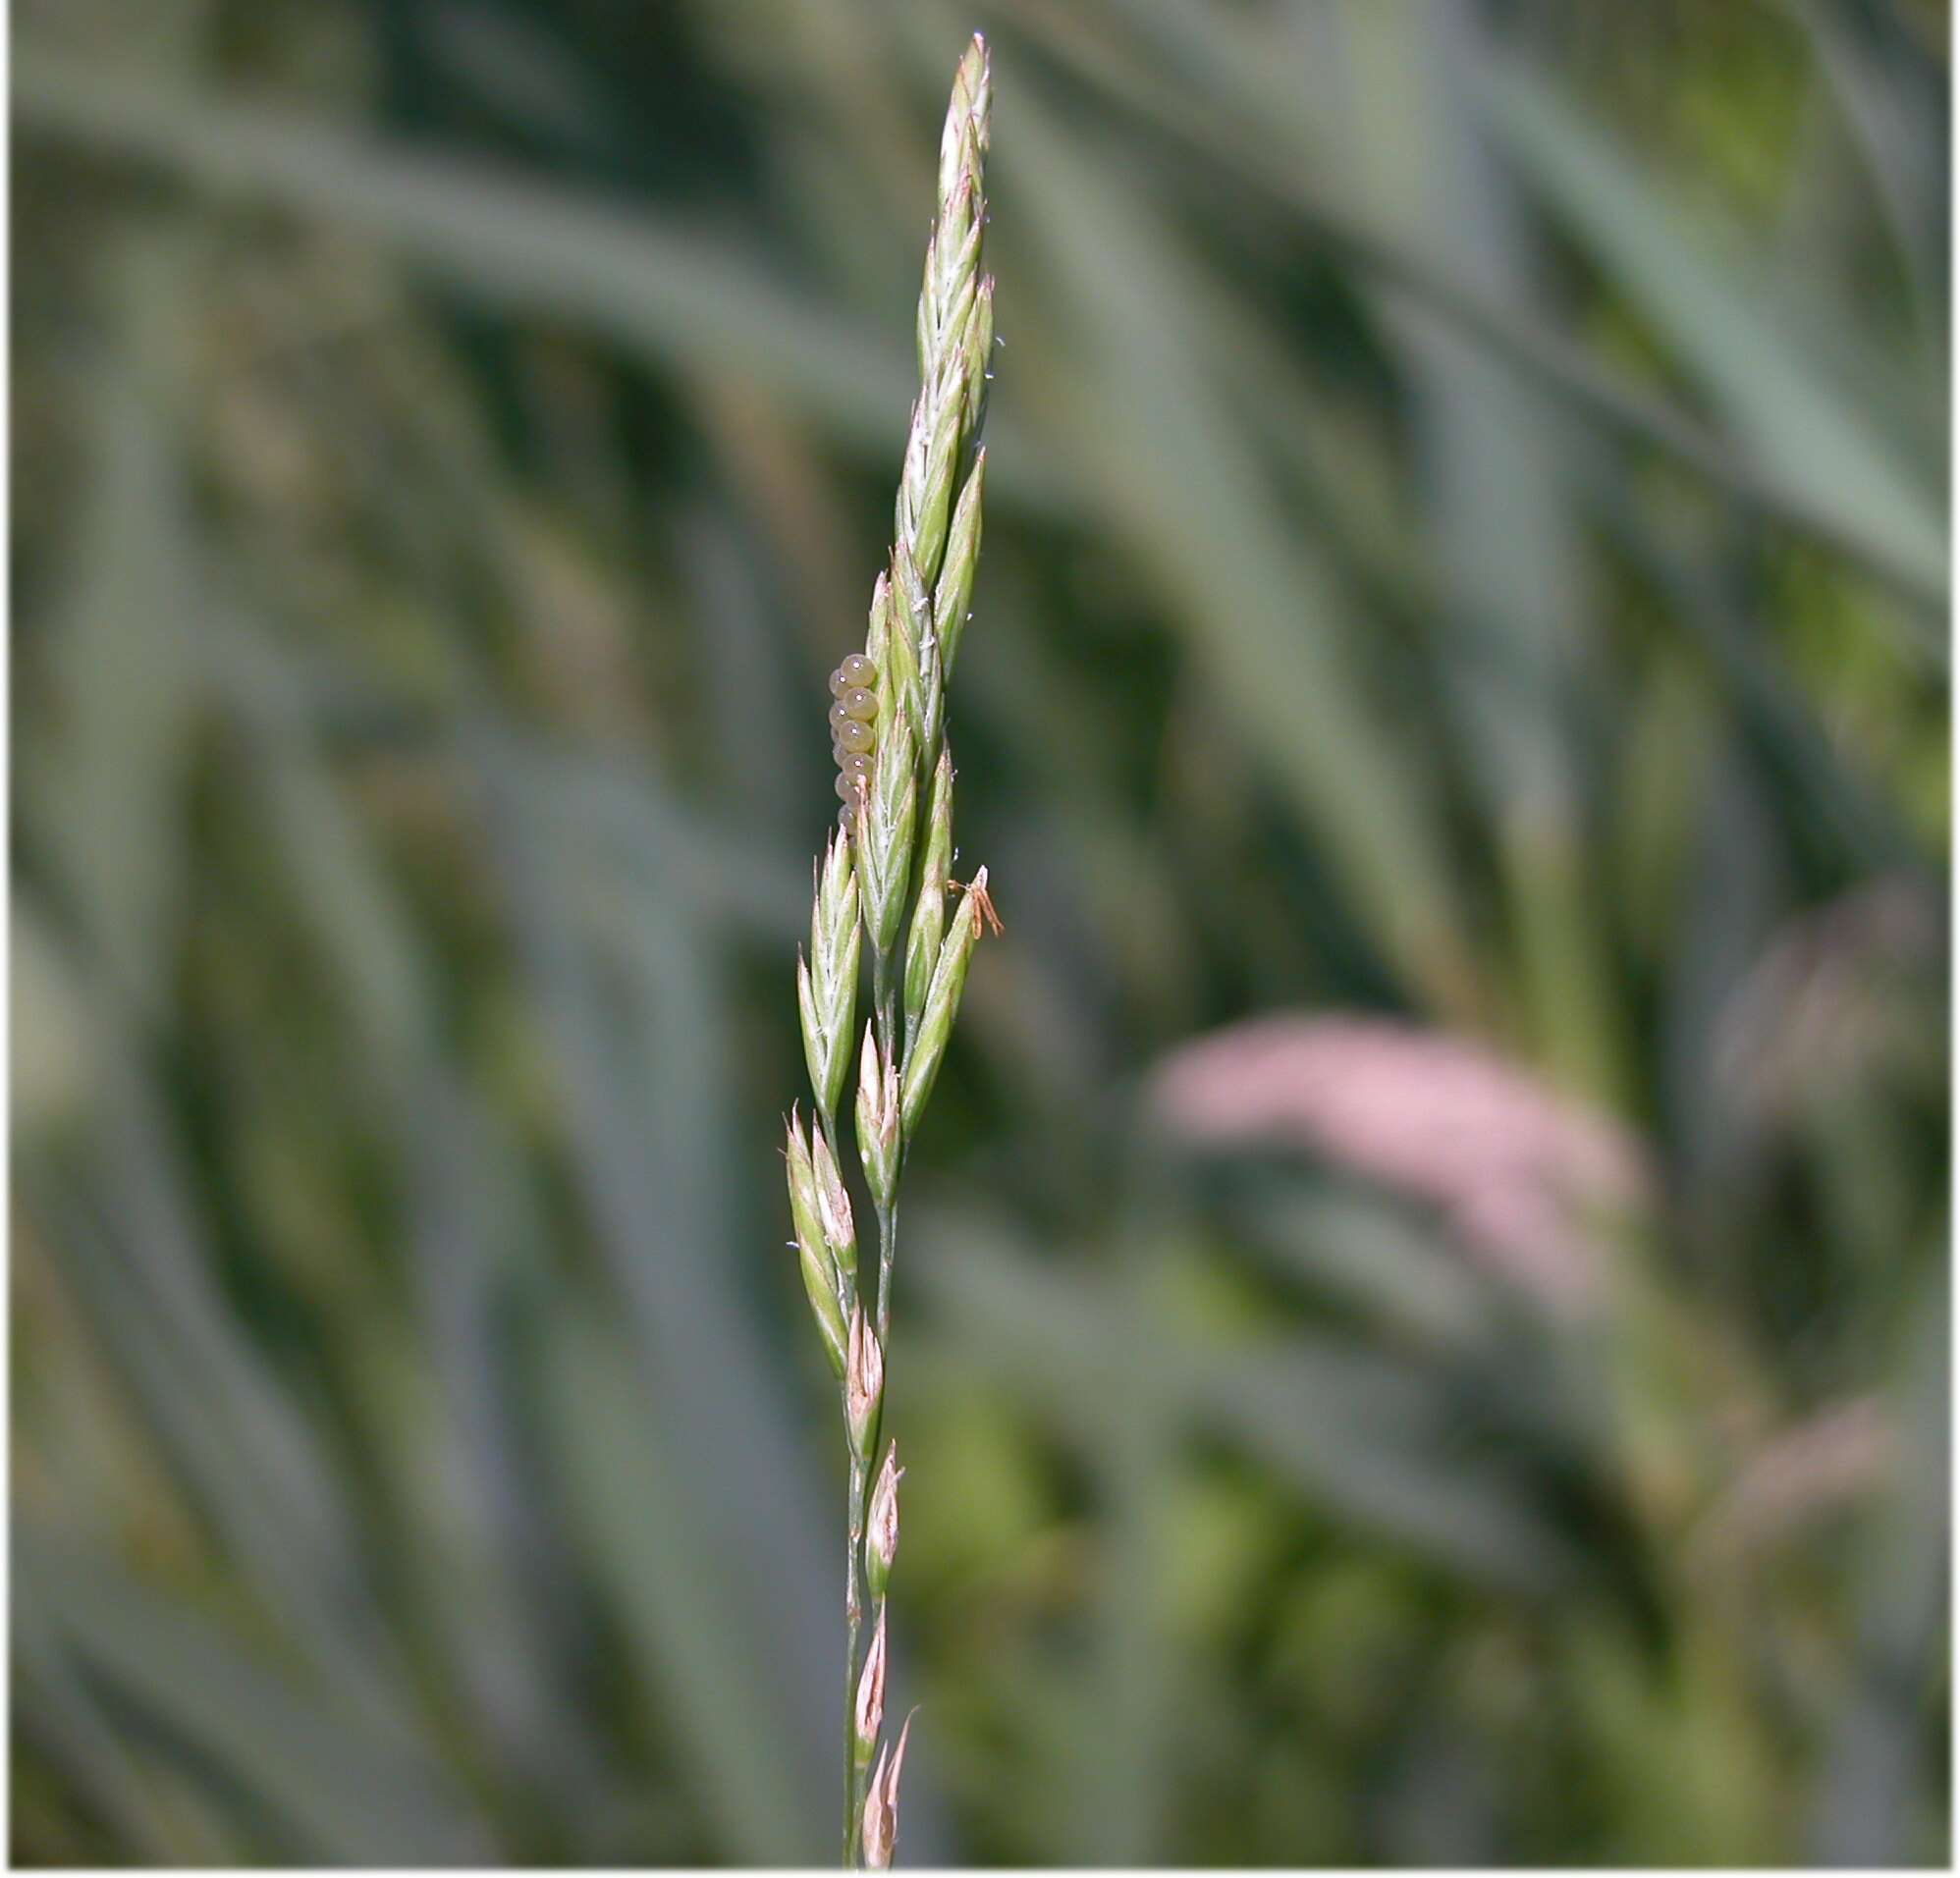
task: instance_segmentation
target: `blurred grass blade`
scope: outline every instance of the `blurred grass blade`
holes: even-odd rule
[[[506,118],[522,135],[546,137],[567,151],[597,161],[618,161],[630,147],[631,131],[563,35],[553,30],[548,19],[529,18],[520,7],[494,0],[440,0],[424,9],[429,55],[489,109]]]
[[[18,1560],[11,1597],[10,1623],[15,1690],[13,1726],[28,1739],[46,1744],[108,1823],[124,1849],[156,1865],[243,1863],[245,1851],[186,1805],[167,1803],[153,1769],[141,1763],[116,1731],[111,1718],[41,1607],[30,1573],[19,1569]]]
[[[1904,1321],[1890,1394],[1902,1440],[1895,1484],[1864,1536],[1858,1590],[1857,1652],[1849,1694],[1833,1731],[1813,1832],[1813,1857],[1830,1866],[1876,1866],[1911,1863],[1916,1839],[1909,1826],[1913,1795],[1924,1787],[1917,1765],[1928,1750],[1928,1711],[1947,1683],[1951,1615],[1951,1337],[1946,1230],[1941,1230],[1925,1279]]]
[[[666,881],[675,896],[710,926],[774,941],[800,929],[807,916],[806,863],[772,823],[679,799],[664,787],[646,756],[600,749],[490,720],[469,724],[463,749],[455,723],[412,706],[368,671],[356,672],[316,646],[301,650],[221,608],[206,618],[207,653],[219,689],[248,716],[257,715],[278,737],[308,736],[336,755],[357,753],[372,741],[390,749],[407,744],[435,764],[456,761],[466,770],[472,751],[569,814],[604,827],[608,838]],[[404,998],[363,890],[352,907],[338,909],[350,966],[357,966],[367,993],[397,1004]]]
[[[157,236],[125,248],[115,278],[115,313],[124,341],[82,384],[93,465],[77,525],[72,578],[49,636],[57,719],[27,716],[22,734],[47,783],[25,797],[27,818],[117,993],[148,1014],[161,1002],[187,880],[180,783],[192,753],[200,701],[195,654],[196,583],[188,556],[182,466],[165,407],[194,257],[187,241]]]
[[[1811,39],[1821,69],[1865,158],[1878,198],[1883,207],[1904,263],[1923,300],[1930,344],[1938,345],[1933,329],[1940,310],[1949,304],[1947,236],[1949,178],[1939,155],[1945,144],[1950,78],[1941,63],[1913,48],[1907,29],[1883,8],[1866,5],[1857,0],[1796,0],[1793,10]]]
[[[647,204],[625,211],[588,194],[557,190],[512,169],[430,158],[276,110],[159,88],[136,76],[113,76],[58,55],[24,49],[11,74],[17,123],[22,129],[164,168],[204,190],[318,215],[398,244],[497,305],[577,320],[665,364],[757,381],[852,443],[888,457],[901,429],[910,388],[906,342],[875,345],[839,314],[794,294],[717,234],[663,218]],[[1042,471],[1042,453],[1002,447],[1003,468],[989,488],[1047,508],[1067,507],[1067,489]]]
[[[714,239],[544,187],[518,174],[418,156],[358,134],[215,96],[170,95],[135,75],[117,76],[45,53],[29,52],[14,70],[16,111],[24,128],[167,167],[201,188],[320,214],[398,242],[498,299],[591,320],[624,341],[695,365],[756,374],[800,405],[888,450],[894,413],[904,410],[905,374],[839,322],[792,296]]]
[[[1568,1089],[1599,1103],[1617,1105],[1627,1095],[1623,1044],[1613,1025],[1597,897],[1584,874],[1576,814],[1585,792],[1578,736],[1582,636],[1574,628],[1586,599],[1569,459],[1582,439],[1544,394],[1437,312],[1386,294],[1385,313],[1401,337],[1420,484],[1429,494],[1443,590],[1452,597],[1437,642],[1443,691],[1461,725],[1474,784],[1484,790],[1508,900],[1516,968],[1537,1052]],[[1381,8],[1361,1],[1335,12],[1352,63],[1352,143],[1363,156],[1386,222],[1414,232],[1425,253],[1525,318],[1532,286],[1523,219],[1464,93],[1464,77],[1485,55],[1478,9],[1453,0],[1419,9]]]
[[[353,1717],[339,1717],[236,1644],[215,1625],[144,1587],[106,1560],[19,1520],[14,1529],[15,1564],[63,1637],[96,1678],[174,1746],[221,1783],[235,1784],[265,1807],[274,1838],[265,1850],[273,1862],[447,1865],[487,1863],[490,1846],[431,1762],[400,1741],[378,1742]]]
[[[1274,1263],[1302,1280],[1316,1295],[1349,1301],[1419,1347],[1443,1352],[1488,1348],[1496,1326],[1486,1285],[1405,1207],[1359,1188],[1349,1191],[1290,1183],[1233,1209],[1232,1216],[1251,1245],[1268,1249]]]
[[[1573,1562],[1568,1547],[1497,1471],[1466,1464],[1454,1406],[1431,1376],[1320,1340],[1297,1338],[1276,1354],[1214,1365],[1193,1385],[1199,1419],[1348,1516],[1389,1532],[1483,1583],[1537,1591],[1549,1589],[1569,1573]]]
[[[1363,683],[1348,648],[1362,640],[1328,563],[1279,507],[1203,369],[1206,340],[1183,280],[1177,249],[1141,201],[1025,83],[1016,137],[997,157],[1003,197],[1011,192],[1015,219],[1032,230],[1071,323],[1069,355],[1051,360],[1049,394],[1063,403],[1062,437],[1097,483],[1131,555],[1174,594],[1186,636],[1271,769],[1323,840],[1396,966],[1437,1007],[1461,1011],[1475,1001],[1474,975],[1460,948],[1449,867],[1436,830],[1430,778],[1420,752],[1405,746]]]
[[[712,930],[773,940],[796,934],[807,921],[807,869],[770,827],[681,805],[643,766],[539,743],[503,726],[484,725],[477,731],[486,760],[524,779],[524,785],[571,817],[586,820],[638,868],[666,883],[668,892]]]
[[[546,1424],[572,1519],[609,1604],[619,1617],[647,1707],[667,1717],[693,1806],[727,1858],[769,1867],[811,1863],[825,1843],[828,1812],[811,1812],[800,1770],[807,1754],[784,1703],[767,1640],[746,1619],[739,1586],[744,1574],[720,1551],[700,1503],[705,1483],[688,1456],[688,1423],[667,1418],[636,1379],[631,1353],[615,1326],[570,1304],[553,1311],[544,1345]]]
[[[1352,1519],[1399,1539],[1437,1561],[1486,1583],[1543,1589],[1569,1568],[1568,1548],[1495,1470],[1465,1464],[1458,1407],[1435,1373],[1309,1336],[1216,1349],[1191,1341],[1160,1313],[1139,1322],[1105,1282],[1047,1271],[987,1236],[948,1225],[941,1232],[921,1226],[920,1245],[932,1252],[921,1272],[960,1322],[963,1347],[1092,1435],[1101,1425],[1102,1404],[1133,1366],[1150,1366],[1185,1427],[1203,1426]]]
[[[1486,80],[1493,124],[1514,159],[1632,301],[1644,309],[1676,354],[1752,449],[1760,470],[1835,532],[1864,543],[1869,552],[1921,591],[1945,592],[1947,549],[1938,496],[1915,483],[1890,447],[1831,386],[1816,362],[1801,355],[1738,279],[1690,239],[1659,190],[1538,77],[1518,64],[1490,67]]]
[[[1288,204],[1330,256],[1374,288],[1431,313],[1606,430],[1676,460],[1745,507],[1819,536],[1935,609],[1944,604],[1945,578],[1919,582],[1861,534],[1845,534],[1797,486],[1738,453],[1674,403],[1603,367],[1592,351],[1553,326],[1488,293],[1473,279],[1439,263],[1417,239],[1351,200],[1341,145],[1315,122],[1315,88],[1328,82],[1321,69],[1335,21],[1324,8],[1295,8],[1296,43],[1257,43],[1234,57],[1234,74],[1255,74],[1255,82],[1195,99],[1189,77],[1217,61],[1178,67],[1174,83],[1135,63],[1116,44],[1056,9],[1017,10],[1017,24],[1100,94],[1136,110],[1169,135],[1173,151],[1187,144]],[[1254,16],[1212,13],[1205,22],[1208,38],[1243,28],[1258,39],[1267,27]],[[1182,9],[1150,0],[1179,43],[1188,27]],[[1173,191],[1183,184],[1183,167],[1172,163],[1162,180]]]
[[[457,1661],[471,1706],[506,1765],[539,1778],[549,1766],[575,1790],[589,1741],[564,1690],[554,1686],[539,1606],[541,1546],[490,1329],[529,1209],[513,1154],[494,1152],[488,1115],[444,1064],[431,969],[363,827],[351,812],[318,755],[302,689],[258,634],[237,626],[218,632],[213,673],[246,736],[290,885],[337,985],[340,1009],[353,1034],[361,1097],[389,1117],[402,1161],[418,1319],[435,1388],[425,1423],[394,1444],[385,1462],[404,1498],[423,1496],[427,1477],[446,1483],[426,1506],[428,1558],[415,1557],[402,1575],[420,1589],[419,1612]]]
[[[1702,660],[1745,735],[1776,778],[1789,803],[1804,805],[1841,845],[1845,858],[1876,866],[1921,865],[1929,858],[1898,808],[1857,763],[1858,752],[1830,734],[1795,676],[1776,656],[1768,622],[1747,617],[1741,583],[1669,547],[1661,530],[1608,477],[1587,477],[1594,511],[1605,529],[1656,589],[1661,601],[1661,617]]]
[[[377,1635],[340,1515],[323,1529],[303,1485],[315,1467],[303,1450],[285,1450],[297,1462],[292,1476],[272,1470],[263,1443],[270,1430],[249,1425],[250,1411],[222,1378],[235,1372],[238,1353],[214,1368],[201,1365],[124,1242],[129,1227],[104,1224],[59,1189],[44,1168],[27,1168],[23,1193],[52,1242],[62,1246],[65,1273],[141,1417],[195,1506],[207,1519],[265,1610],[306,1652],[319,1674],[379,1740],[405,1739],[409,1731],[395,1659]]]
[[[719,1549],[740,1635],[754,1640],[771,1666],[777,1699],[796,1721],[777,1773],[801,1798],[797,1813],[817,1834],[802,1851],[814,1856],[830,1814],[831,1589],[802,1567],[828,1554],[818,1494],[787,1399],[788,1375],[744,1298],[732,1227],[739,1216],[727,1182],[732,1160],[722,1088],[726,1055],[715,1035],[723,998],[709,959],[676,908],[622,869],[611,841],[570,818],[565,802],[530,797],[494,766],[494,743],[471,739],[505,895],[564,1096],[567,1151],[600,1248],[649,1377],[655,1414],[696,1433],[674,1459],[703,1543]],[[757,1221],[757,1254],[777,1236]]]

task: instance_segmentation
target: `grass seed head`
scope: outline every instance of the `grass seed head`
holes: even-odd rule
[[[800,1120],[792,1114],[788,1129],[787,1158],[789,1195],[796,1236],[794,1241],[806,1296],[834,1372],[843,1378],[846,1355],[846,1330],[840,1298],[842,1287],[837,1263],[829,1248],[821,1220],[819,1187],[812,1156]],[[817,1134],[818,1147],[824,1147],[821,1133]]]
[[[987,872],[983,866],[964,894],[941,945],[928,990],[918,1035],[905,1070],[901,1095],[901,1123],[906,1140],[911,1138],[934,1085],[960,1000],[972,950],[979,934]]]
[[[825,1242],[817,1202],[817,1186],[811,1153],[801,1120],[793,1110],[786,1128],[787,1139],[786,1155],[792,1218],[798,1239],[821,1248]]]
[[[856,1264],[856,1238],[851,1204],[828,1141],[820,1128],[814,1135],[811,1149],[812,1176],[818,1218],[835,1264],[844,1272],[854,1272]]]
[[[897,1464],[896,1441],[888,1444],[885,1459],[875,1481],[869,1505],[865,1553],[867,1582],[873,1597],[883,1598],[895,1561],[898,1538],[898,1484],[904,1473]]]
[[[848,838],[840,831],[833,831],[819,871],[813,910],[811,952],[806,966],[799,963],[798,1000],[808,1070],[821,1112],[833,1116],[842,1096],[855,1015],[860,950],[859,890]]]
[[[859,828],[862,860],[864,924],[876,952],[891,954],[898,940],[909,885],[917,815],[916,747],[910,727],[901,720],[881,744],[874,761],[871,784],[860,815]]]
[[[982,868],[950,916],[953,771],[946,740],[946,686],[970,612],[980,543],[986,454],[978,442],[992,374],[994,285],[984,266],[992,76],[986,42],[976,34],[959,61],[941,139],[937,206],[922,272],[916,322],[920,384],[901,456],[891,561],[874,585],[863,655],[849,655],[831,675],[831,724],[844,836],[833,836],[818,877],[809,956],[798,960],[797,998],[819,1124],[807,1138],[791,1118],[790,1189],[805,1280],[842,1390],[852,1462],[850,1521],[879,1618],[864,1662],[851,1661],[847,1838],[873,1869],[890,1865],[897,1841],[898,1782],[911,1724],[869,1765],[882,1727],[888,1643],[883,1599],[898,1546],[899,1468],[891,1446],[864,1500],[882,1417],[885,1348],[856,1292],[857,1249],[849,1200],[832,1151],[865,935],[874,949],[878,1006],[862,1037],[853,1120],[860,1160],[880,1220],[876,1322],[887,1320],[897,1189],[905,1150],[937,1077],[982,921],[995,930]],[[854,1557],[845,1598],[853,1660],[862,1611]],[[906,947],[896,983],[892,971],[901,930]]]
[[[896,1195],[901,1139],[898,1078],[896,1064],[888,1062],[878,1047],[872,1025],[866,1024],[860,1059],[860,1072],[855,1113],[857,1142],[863,1170],[876,1206],[889,1208]]]
[[[904,1010],[908,1023],[915,1024],[922,1016],[946,926],[946,895],[952,857],[953,789],[953,776],[950,753],[943,747],[932,782],[918,895],[907,939],[903,988]]]
[[[868,1790],[861,1823],[864,1853],[868,1868],[888,1869],[896,1851],[898,1822],[898,1788],[912,1718],[909,1714],[895,1747],[881,1752]]]
[[[875,1440],[884,1383],[884,1355],[878,1336],[867,1320],[861,1307],[853,1307],[846,1337],[844,1370],[845,1419],[853,1453],[861,1464],[869,1464]]]
[[[890,583],[888,571],[881,569],[875,582],[868,619],[865,655],[883,677],[890,609]]]
[[[930,747],[937,722],[936,698],[942,678],[932,628],[931,600],[907,544],[901,539],[893,554],[889,674],[893,684],[890,707],[896,717],[907,724],[918,747]],[[882,739],[885,727],[882,713],[878,730]]]
[[[933,601],[933,619],[945,681],[950,679],[971,603],[981,541],[986,451],[978,449],[954,509],[944,562]]]
[[[884,1717],[888,1644],[887,1609],[881,1600],[876,1625],[859,1679],[853,1713],[854,1754],[859,1767],[868,1765],[878,1744]]]
[[[942,204],[954,200],[961,174],[980,176],[990,141],[991,69],[989,50],[983,35],[976,33],[963,53],[955,74],[941,136],[938,187]]]

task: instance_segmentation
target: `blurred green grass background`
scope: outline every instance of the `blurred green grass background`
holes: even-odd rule
[[[891,1403],[909,1470],[895,1605],[898,1700],[919,1702],[900,1856],[910,1863],[1943,1863],[1947,1847],[1947,18],[1924,0],[20,0],[14,11],[13,1855],[27,1863],[824,1862],[834,1845],[841,1450],[785,1238],[779,1116],[801,1080],[789,969],[830,802],[822,674],[858,638],[896,484],[938,109],[965,32],[993,39],[999,354],[986,557],[953,708],[965,859],[989,863],[1008,936],[984,947],[909,1186]],[[1489,1069],[1609,1136],[1630,1173],[1611,1217],[1568,1217],[1533,1264],[1479,1205],[1503,1130],[1388,1044]],[[1161,1097],[1183,1065],[1227,1109],[1249,1087],[1190,1040],[1264,1013],[1319,1014],[1313,1117],[1280,1055],[1275,1116],[1181,1128]]]

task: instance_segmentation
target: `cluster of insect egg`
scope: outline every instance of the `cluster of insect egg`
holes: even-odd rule
[[[833,733],[833,752],[840,771],[835,788],[844,805],[839,821],[848,828],[858,792],[858,780],[861,777],[868,787],[876,739],[873,724],[877,714],[877,668],[869,658],[856,653],[847,656],[829,677],[829,686],[836,700],[828,713]]]

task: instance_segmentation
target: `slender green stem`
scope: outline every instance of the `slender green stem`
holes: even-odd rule
[[[879,1210],[879,1268],[875,1317],[881,1346],[889,1345],[889,1324],[897,1232],[897,1199],[890,1207]]]
[[[861,1857],[861,1821],[868,1768],[859,1768],[854,1749],[854,1690],[858,1674],[857,1648],[860,1615],[856,1587],[863,1547],[865,1520],[865,1468],[856,1461],[851,1461],[850,1542],[849,1699],[845,1727],[846,1780],[845,1863],[850,1867]],[[877,1207],[879,1261],[874,1313],[876,1336],[889,1364],[889,1326],[893,1264],[896,1248],[896,1203]],[[878,950],[873,961],[873,1025],[879,1046],[890,1061],[898,1026],[896,990],[892,955]],[[882,1431],[874,1430],[869,1449],[875,1456]],[[888,1366],[885,1386],[891,1383]],[[882,1425],[882,1401],[878,1413]]]
[[[878,1207],[879,1263],[874,1315],[876,1334],[889,1362],[889,1323],[891,1273],[896,1242],[896,1207]],[[890,1054],[896,1026],[896,993],[891,954],[878,950],[873,961],[873,1024],[880,1049]],[[852,1461],[851,1537],[853,1603],[850,1651],[853,1697],[853,1715],[857,1649],[856,1576],[861,1560],[864,1526],[864,1467]],[[867,1770],[859,1771],[854,1753],[852,1718],[846,1717],[847,1789],[846,1861],[861,1851],[861,1818]],[[874,1433],[870,1451],[877,1452],[878,1436]]]
[[[892,956],[881,952],[874,957],[874,1026],[878,1044],[887,1060],[898,1064],[902,1075],[903,1060],[898,1051],[897,995]],[[878,1209],[879,1245],[879,1267],[875,1303],[875,1328],[889,1365],[889,1329],[893,1269],[896,1248],[897,1198]]]
[[[863,1606],[859,1578],[866,1514],[867,1478],[863,1464],[853,1454],[848,1471],[844,1595],[846,1638],[844,1678],[844,1810],[843,1840],[843,1868],[855,1870],[860,1862],[859,1833],[863,1796],[856,1762],[854,1715]],[[838,1160],[838,1133],[833,1111],[819,1102],[818,1121],[834,1161]],[[840,1273],[841,1307],[846,1322],[856,1303],[856,1282],[853,1273]],[[840,1406],[845,1403],[844,1390],[840,1386]]]
[[[843,1865],[845,1870],[857,1868],[860,1862],[860,1824],[864,1796],[856,1746],[855,1713],[860,1631],[863,1613],[859,1589],[859,1573],[865,1524],[866,1469],[854,1456],[849,1463],[847,1513],[845,1602],[847,1643],[844,1688],[844,1812],[843,1842]]]

